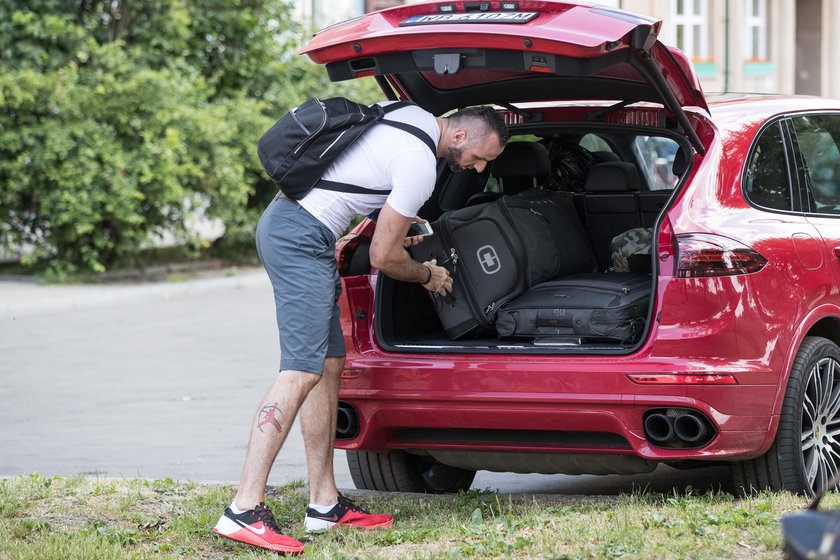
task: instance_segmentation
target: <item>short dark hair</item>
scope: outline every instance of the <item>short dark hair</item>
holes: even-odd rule
[[[445,118],[449,119],[452,125],[456,126],[463,125],[480,127],[484,133],[494,132],[497,136],[502,147],[507,143],[509,136],[509,131],[501,115],[490,106],[474,106],[459,110]]]

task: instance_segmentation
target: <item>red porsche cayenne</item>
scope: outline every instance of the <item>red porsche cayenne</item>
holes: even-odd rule
[[[434,194],[419,214],[431,222],[460,209],[510,196],[525,188],[568,192],[587,238],[578,249],[591,253],[594,271],[610,283],[622,261],[649,279],[649,293],[633,336],[619,340],[583,334],[563,337],[508,337],[492,332],[452,339],[443,328],[430,295],[418,285],[394,281],[371,268],[366,251],[376,224],[367,218],[339,243],[338,252],[344,290],[341,302],[348,357],[341,388],[336,447],[344,449],[357,487],[390,491],[453,492],[470,486],[476,470],[577,474],[646,473],[661,463],[677,466],[729,463],[735,484],[745,489],[785,489],[810,495],[825,488],[840,464],[840,100],[790,96],[730,96],[707,101],[687,57],[657,40],[662,22],[623,11],[559,1],[445,1],[411,4],[369,14],[319,32],[302,52],[324,66],[334,81],[374,75],[387,98],[411,100],[438,116],[468,105],[493,104],[508,122],[512,138],[503,155],[483,172],[452,172],[442,162]]]

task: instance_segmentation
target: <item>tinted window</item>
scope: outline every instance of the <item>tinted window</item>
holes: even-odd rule
[[[748,199],[755,204],[764,207],[783,210],[792,210],[792,198],[785,152],[779,124],[776,123],[764,130],[757,142],[750,157],[745,178],[745,192]]]
[[[678,178],[673,172],[673,162],[679,146],[675,141],[667,138],[646,136],[638,136],[634,142],[636,151],[640,160],[642,172],[646,177],[651,190],[673,189]]]
[[[580,146],[592,152],[612,152],[610,145],[602,138],[594,134],[589,133],[582,137],[579,143]]]
[[[805,174],[816,206],[815,210],[820,213],[840,214],[840,193],[837,186],[840,181],[840,151],[835,140],[840,138],[840,117],[822,115],[791,118],[795,131],[799,150],[803,161]]]

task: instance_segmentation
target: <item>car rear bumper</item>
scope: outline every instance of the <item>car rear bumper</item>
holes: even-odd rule
[[[558,371],[556,361],[532,359],[494,363],[490,361],[450,360],[442,364],[414,359],[396,360],[391,356],[386,360],[367,359],[347,360],[355,378],[343,380],[340,398],[358,417],[358,431],[353,437],[335,442],[338,449],[380,451],[400,449],[416,452],[435,450],[511,453],[555,453],[632,455],[654,461],[690,459],[718,460],[751,458],[762,454],[768,445],[777,384],[763,382],[769,373],[741,365],[737,371],[717,365],[683,361],[681,370],[675,362],[629,361],[622,368],[620,359],[567,363]],[[717,433],[709,443],[697,448],[667,448],[654,445],[645,437],[644,414],[652,409],[681,408],[699,411],[711,421]],[[698,369],[706,373],[732,374],[739,383],[730,385],[640,385],[629,380],[627,373],[698,373]]]

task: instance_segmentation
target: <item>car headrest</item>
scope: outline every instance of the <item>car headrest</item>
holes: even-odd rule
[[[621,161],[619,156],[613,152],[609,151],[593,151],[592,154],[598,162],[604,162]]]
[[[508,142],[503,152],[493,161],[492,174],[498,178],[536,178],[541,184],[547,180],[551,173],[549,153],[545,146],[537,142],[519,141]]]
[[[638,171],[634,165],[628,162],[606,162],[595,165],[591,168],[587,176],[584,186],[584,192],[615,192],[638,191],[640,186],[640,180]]]

